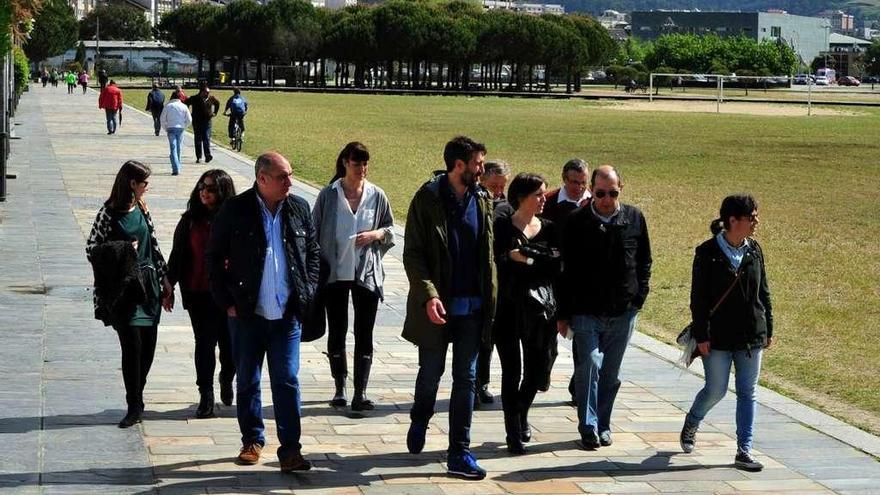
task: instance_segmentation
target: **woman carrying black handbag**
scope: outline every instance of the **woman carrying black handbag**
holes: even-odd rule
[[[727,392],[731,366],[735,368],[737,452],[734,463],[736,468],[751,471],[760,471],[763,467],[751,454],[756,403],[755,392],[757,386],[763,350],[771,346],[773,339],[773,325],[772,310],[762,250],[753,235],[759,222],[757,202],[749,195],[732,195],[723,199],[719,217],[709,225],[713,236],[696,248],[693,266],[691,294],[692,334],[703,362],[706,383],[696,397],[686,418],[680,436],[681,449],[688,454],[694,450],[698,425]]]
[[[524,443],[530,440],[531,434],[528,422],[528,412],[538,391],[547,389],[553,364],[557,355],[555,318],[556,304],[553,285],[560,271],[558,235],[555,226],[551,221],[537,217],[545,203],[546,182],[541,176],[523,172],[514,178],[508,189],[508,198],[515,212],[512,216],[495,219],[494,225],[494,250],[498,273],[499,298],[496,313],[496,345],[502,368],[502,403],[504,412],[507,448],[510,453],[520,455],[525,453]]]

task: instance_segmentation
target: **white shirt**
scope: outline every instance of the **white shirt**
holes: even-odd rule
[[[186,105],[182,103],[179,99],[173,99],[165,106],[161,114],[160,119],[161,126],[164,130],[173,129],[185,129],[192,123],[192,118]]]
[[[573,199],[568,196],[566,187],[561,187],[558,197],[558,204],[566,201],[574,203],[580,206],[582,201],[591,198],[591,192],[586,188],[583,194],[579,199]]]
[[[366,245],[358,249],[355,245],[355,240],[357,233],[372,230],[375,219],[377,204],[377,197],[375,186],[369,182],[365,182],[361,200],[356,212],[352,212],[342,186],[342,179],[338,179],[333,185],[338,194],[336,231],[335,232],[337,248],[336,257],[336,266],[337,280],[344,281],[350,281],[355,279],[358,262]]]

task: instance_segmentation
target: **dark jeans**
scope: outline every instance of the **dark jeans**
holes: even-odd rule
[[[229,118],[228,127],[228,135],[231,140],[234,136],[233,135],[233,130],[234,122],[237,120],[242,133],[243,134],[245,130],[244,119],[244,115],[236,115],[232,114]]]
[[[341,281],[329,284],[325,288],[325,301],[328,324],[327,350],[329,355],[345,355],[346,349],[346,336],[348,329],[348,305],[350,292],[354,311],[354,323],[353,328],[355,340],[354,354],[356,359],[363,356],[371,356],[373,352],[373,344],[372,339],[379,298],[375,293],[358,285],[351,281]]]
[[[285,458],[301,450],[301,397],[298,376],[300,361],[300,342],[302,331],[301,323],[294,318],[284,318],[277,320],[268,320],[256,315],[228,318],[233,354],[236,363],[237,379],[237,415],[243,444],[256,443],[265,446],[265,440],[260,385],[263,360],[267,355],[277,433],[280,444],[277,457]]]
[[[476,359],[481,345],[483,317],[478,313],[463,317],[447,316],[447,327],[452,345],[452,390],[449,405],[449,440],[448,455],[454,455],[469,452],[470,434],[475,389]],[[441,348],[419,347],[419,369],[416,380],[413,406],[410,412],[410,416],[413,423],[427,424],[433,415],[440,380],[444,372],[448,346]]]
[[[149,371],[152,364],[155,352],[157,337],[157,326],[119,326],[115,328],[119,339],[121,350],[121,364],[124,384],[126,391],[126,401],[129,411],[144,411],[143,392]]]
[[[117,129],[118,125],[117,116],[117,110],[105,109],[105,113],[107,129],[109,133],[115,133]]]
[[[150,111],[153,119],[154,131],[155,135],[159,135],[161,128],[160,118],[162,113],[161,109],[158,111]]]
[[[226,311],[216,306],[210,292],[195,292],[187,294],[188,307],[195,340],[195,346],[194,359],[197,378],[196,382],[200,393],[213,392],[213,378],[216,365],[215,347],[219,347],[220,365],[219,380],[221,384],[232,383],[235,375],[235,364],[232,357]]]
[[[545,389],[550,377],[550,373],[557,354],[555,321],[534,329],[534,334],[523,336],[516,335],[512,328],[496,331],[496,342],[502,370],[501,392],[503,409],[506,416],[517,415],[527,416],[538,390]]]
[[[207,159],[212,157],[212,154],[210,150],[211,132],[212,127],[211,120],[206,123],[198,123],[193,122],[193,128],[195,144],[195,153],[198,160],[203,156]]]
[[[488,385],[490,382],[490,370],[493,351],[496,344],[492,343],[492,344],[481,346],[478,356],[476,368],[476,385],[478,389]]]

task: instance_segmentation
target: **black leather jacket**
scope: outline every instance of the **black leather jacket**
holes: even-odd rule
[[[252,188],[225,202],[213,223],[206,259],[212,293],[215,301],[222,308],[228,308],[234,305],[239,316],[253,315],[257,304],[267,246],[255,184]],[[319,277],[320,263],[320,251],[309,207],[305,200],[290,194],[280,205],[282,216],[282,234],[284,241],[286,258],[292,283],[292,290],[285,309],[285,316],[296,316],[302,320],[310,315]]]
[[[650,244],[646,222],[642,212],[634,206],[621,204],[619,213],[605,226],[588,205],[571,212],[564,223],[562,240],[563,270],[558,288],[559,320],[567,320],[573,315],[616,316],[629,309],[641,309],[648,295],[652,261]]]

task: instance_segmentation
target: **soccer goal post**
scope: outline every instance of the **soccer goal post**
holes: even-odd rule
[[[793,82],[790,76],[738,76],[734,74],[667,73],[653,73],[649,73],[649,101],[653,101],[655,94],[662,87],[668,87],[672,90],[677,87],[682,88],[691,87],[714,88],[714,99],[716,103],[716,112],[720,114],[721,106],[725,99],[725,86],[734,83],[739,87],[745,89],[747,94],[750,87],[754,89],[774,87],[790,87]],[[808,87],[808,116],[811,112],[812,94]]]

